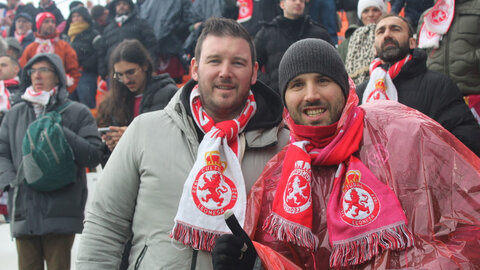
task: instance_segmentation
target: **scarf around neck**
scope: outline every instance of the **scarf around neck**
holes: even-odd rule
[[[330,257],[330,266],[335,267],[359,264],[368,260],[380,253],[382,249],[405,249],[413,244],[412,236],[407,227],[407,220],[399,202],[395,195],[388,186],[379,181],[361,161],[353,155],[359,148],[362,139],[364,112],[361,108],[357,107],[358,101],[353,83],[351,83],[349,95],[341,117],[337,124],[335,135],[325,147],[318,147],[314,140],[310,140],[303,129],[298,129],[289,116],[285,119],[293,134],[291,143],[286,153],[282,169],[281,178],[278,184],[273,203],[272,212],[264,222],[263,229],[279,240],[286,241],[315,251],[319,244],[318,238],[312,230],[313,213],[312,198],[312,180],[311,166],[328,166],[337,165],[338,169],[335,177],[332,191],[327,206],[327,225],[332,253]]]
[[[438,48],[440,40],[442,39],[443,35],[447,33],[449,29],[454,18],[455,12],[455,0],[438,0],[435,4],[424,16],[424,21],[420,29],[418,43],[418,48]]]
[[[36,52],[37,54],[42,53],[55,53],[55,43],[59,41],[58,35],[55,33],[54,35],[48,36],[41,36],[37,34],[36,35],[35,42],[39,44]]]
[[[88,29],[90,26],[90,24],[86,22],[74,22],[76,23],[71,23],[69,28],[68,31],[68,35],[70,38],[72,42],[73,42],[77,35]]]
[[[398,94],[395,86],[392,81],[400,72],[402,68],[406,63],[412,59],[412,55],[407,53],[407,56],[401,60],[392,65],[387,72],[382,66],[381,58],[377,58],[372,61],[370,65],[370,78],[366,87],[362,100],[362,104],[375,100],[391,100],[398,101]]]
[[[175,219],[175,224],[170,237],[196,249],[211,251],[217,238],[222,234],[231,232],[224,221],[223,213],[228,209],[232,209],[240,224],[244,225],[246,205],[246,194],[245,185],[240,163],[240,157],[242,153],[239,143],[239,135],[256,112],[256,103],[251,90],[242,112],[234,119],[217,123],[207,114],[202,105],[197,85],[193,89],[190,95],[190,103],[192,114],[196,124],[205,134],[199,146],[196,160],[185,182],[182,194]]]

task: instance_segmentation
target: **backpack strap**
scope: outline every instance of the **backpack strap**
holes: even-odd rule
[[[68,102],[66,102],[60,106],[54,109],[53,111],[55,111],[59,113],[60,114],[61,114],[72,104],[74,103],[69,100],[66,101]]]

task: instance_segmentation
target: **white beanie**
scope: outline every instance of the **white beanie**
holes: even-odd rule
[[[358,1],[357,12],[358,17],[361,21],[361,15],[364,10],[369,7],[377,7],[384,15],[387,11],[387,9],[384,1],[382,0],[360,0]]]

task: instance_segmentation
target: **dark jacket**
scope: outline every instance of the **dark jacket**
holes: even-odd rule
[[[76,51],[79,65],[83,70],[88,72],[97,73],[97,57],[96,52],[93,46],[93,42],[94,38],[98,35],[97,31],[93,29],[93,21],[87,9],[80,6],[75,8],[70,12],[64,32],[65,36],[71,44],[72,48]],[[90,24],[90,27],[84,31],[78,34],[72,42],[67,34],[70,27],[73,13],[79,13],[84,19],[84,20]]]
[[[480,0],[455,0],[455,14],[451,25],[447,33],[442,36],[438,49],[429,49],[427,64],[428,68],[445,74],[454,80],[463,95],[480,94]]]
[[[421,14],[427,9],[433,6],[434,2],[433,0],[393,0],[392,3],[392,12],[398,14],[404,7],[405,14],[405,18],[407,18],[415,29],[418,23]]]
[[[58,8],[53,0],[52,0],[50,4],[45,8],[44,8],[40,6],[38,8],[38,13],[45,12],[49,12],[53,14],[55,16],[56,20],[56,25],[58,25],[65,20],[61,12]]]
[[[424,51],[416,48],[413,52],[413,59],[405,64],[398,76],[393,79],[393,83],[397,89],[398,95],[398,102],[404,104],[421,112],[435,120],[454,135],[476,154],[480,157],[480,127],[465,103],[460,92],[453,81],[443,74],[426,69],[426,55]],[[361,102],[368,80],[357,87],[357,93]]]
[[[268,85],[274,90],[278,92],[278,69],[281,58],[290,45],[299,40],[307,38],[317,38],[322,39],[331,43],[330,37],[326,29],[320,25],[316,23],[307,15],[295,20],[289,20],[282,16],[278,16],[271,22],[264,24],[255,37],[255,46],[257,54],[257,59],[260,69],[265,68],[264,72],[259,72],[258,78]]]
[[[141,8],[139,13],[140,17],[148,21],[153,28],[154,33],[159,45],[159,52],[169,54],[180,55],[182,46],[189,32],[188,29],[192,19],[190,7],[192,4],[192,0],[163,0],[161,5],[157,0],[146,0],[141,4]]]
[[[121,27],[114,21],[110,22],[106,27],[102,36],[100,46],[98,66],[99,75],[106,76],[108,69],[108,60],[111,53],[117,44],[126,39],[136,39],[141,42],[144,47],[149,51],[153,59],[155,59],[157,42],[151,25],[145,20],[138,17],[136,11],[133,10],[128,19],[123,23]]]
[[[22,160],[22,142],[29,124],[36,119],[35,113],[31,103],[23,101],[12,107],[5,117],[0,129],[0,190],[10,189],[9,204],[9,212],[13,214],[12,220],[12,235],[16,237],[24,235],[43,235],[51,233],[60,234],[69,234],[80,233],[83,228],[84,210],[87,197],[87,189],[85,167],[94,167],[100,162],[101,154],[100,148],[101,144],[95,121],[88,108],[80,103],[72,102],[62,114],[62,125],[65,136],[73,152],[77,170],[77,179],[74,183],[55,191],[49,192],[39,192],[23,184],[25,179],[16,177]],[[56,73],[60,81],[58,91],[50,100],[46,107],[47,112],[65,103],[68,98],[65,75],[61,59],[56,54],[38,54],[26,65],[26,69],[30,68],[35,61],[43,59],[53,64]],[[26,87],[31,85],[30,77],[24,73],[21,80],[21,86]],[[15,212],[11,212],[15,204]]]

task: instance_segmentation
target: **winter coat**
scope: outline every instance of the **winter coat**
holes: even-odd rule
[[[259,72],[258,78],[268,85],[277,92],[279,92],[278,85],[278,69],[281,58],[290,45],[301,39],[312,38],[317,38],[322,39],[331,43],[330,36],[325,28],[315,22],[307,15],[295,20],[290,20],[282,16],[278,16],[271,22],[264,24],[255,37],[255,46],[257,54],[257,60],[259,64],[259,69],[265,68],[265,72]]]
[[[54,50],[55,54],[59,56],[62,60],[65,72],[74,79],[73,85],[67,87],[68,92],[71,93],[76,90],[81,75],[79,67],[77,55],[74,49],[70,45],[69,43],[63,40],[59,40],[54,43]],[[26,48],[19,59],[19,64],[23,69],[27,63],[31,59],[37,54],[38,42],[33,42]]]
[[[442,38],[438,49],[432,49],[428,50],[428,54],[427,65],[429,69],[440,72],[450,77],[457,85],[463,95],[480,94],[480,0],[455,0],[455,13],[453,21],[447,33]],[[421,20],[419,27],[423,24]]]
[[[53,0],[52,0],[50,5],[47,6],[49,7],[44,8],[40,6],[38,8],[38,13],[44,12],[48,12],[52,13],[55,17],[57,26],[62,22],[66,20],[64,18],[62,14],[62,13],[58,8]],[[35,17],[34,18],[35,20]]]
[[[405,17],[409,20],[413,27],[416,28],[421,14],[427,9],[433,6],[434,2],[433,0],[393,0],[392,3],[392,7],[391,9],[393,13],[398,14],[404,8],[405,13]]]
[[[352,11],[356,11],[357,9],[358,4],[358,0],[336,0],[336,6],[337,10]]]
[[[97,65],[98,67],[96,51],[93,46],[93,41],[99,34],[93,27],[93,21],[91,17],[86,8],[81,6],[75,8],[70,12],[70,16],[68,17],[64,33],[67,34],[70,27],[73,13],[79,13],[84,19],[84,20],[90,24],[90,27],[77,35],[73,41],[67,36],[68,40],[72,47],[75,51],[78,59],[78,63],[82,70],[88,72],[97,73]]]
[[[427,69],[426,64],[426,53],[418,48],[413,51],[413,59],[406,63],[402,68],[398,76],[393,79],[393,83],[397,89],[399,102],[417,110],[432,118],[453,134],[469,148],[480,157],[480,127],[465,103],[460,92],[453,81],[445,75]],[[357,93],[361,101],[368,81],[366,81],[357,87]]]
[[[101,40],[100,49],[97,54],[99,58],[98,65],[98,71],[101,76],[106,76],[108,72],[108,63],[109,57],[114,48],[122,41],[126,39],[135,39],[141,42],[144,47],[149,51],[152,58],[155,59],[157,43],[152,27],[146,20],[139,18],[135,10],[130,15],[130,17],[123,23],[121,27],[114,20],[105,27]]]
[[[480,159],[476,156],[437,123],[419,112],[398,103],[390,101],[377,101],[360,106],[365,110],[364,129],[359,151],[355,154],[372,173],[395,193],[407,218],[407,225],[414,236],[414,247],[399,251],[385,251],[380,248],[380,254],[358,266],[339,269],[478,269],[480,262],[480,194],[476,188],[480,180]],[[332,190],[337,166],[312,166],[311,197],[313,208],[312,232],[319,238],[319,245],[315,253],[294,244],[276,240],[261,228],[272,211],[272,204],[280,177],[287,147],[282,151],[268,162],[261,177],[250,191],[247,209],[247,232],[256,240],[288,258],[304,269],[330,269],[329,261],[332,250],[328,240],[327,217],[327,206]]]
[[[39,192],[23,184],[26,180],[16,178],[22,159],[22,142],[29,124],[36,119],[31,102],[22,101],[12,107],[5,117],[0,129],[0,186],[2,190],[9,189],[9,212],[13,213],[13,205],[15,205],[11,231],[14,237],[26,235],[43,235],[52,233],[59,234],[71,234],[80,233],[83,227],[84,209],[87,197],[87,189],[85,167],[94,167],[99,163],[101,154],[100,150],[101,142],[95,121],[88,108],[80,103],[72,102],[62,114],[62,125],[65,136],[73,152],[77,170],[77,177],[74,183],[55,191],[47,192]],[[61,59],[52,54],[39,54],[34,57],[25,68],[30,69],[35,60],[47,60],[52,64],[59,79],[58,91],[51,99],[45,110],[50,111],[66,102],[68,97],[65,75]],[[30,77],[24,73],[21,80],[24,87],[31,85]]]
[[[157,0],[146,0],[141,5],[139,16],[149,22],[153,27],[153,31],[160,47],[160,52],[170,54],[177,55],[181,55],[181,48],[188,34],[188,28],[192,21],[192,16],[190,8],[192,4],[192,0],[164,0],[160,5]]]
[[[77,259],[76,269],[116,269],[120,263],[124,244],[133,233],[132,247],[129,260],[130,268],[143,269],[191,269],[193,250],[170,238],[169,234],[174,226],[174,221],[184,184],[196,158],[199,141],[197,129],[185,106],[195,82],[191,81],[178,91],[164,110],[143,114],[135,118],[120,140],[104,170],[101,179],[96,187],[96,195],[87,216]],[[244,132],[246,147],[242,162],[242,169],[245,180],[247,192],[256,180],[267,161],[283,147],[288,139],[288,132],[279,126],[282,108],[280,97],[260,83],[252,87],[257,103],[258,111],[248,124]],[[198,251],[195,269],[212,269],[211,255],[204,251]]]

